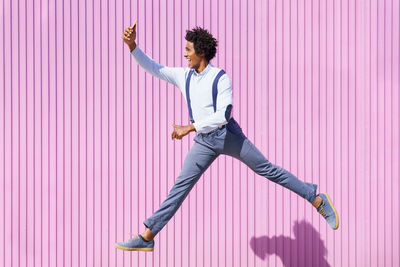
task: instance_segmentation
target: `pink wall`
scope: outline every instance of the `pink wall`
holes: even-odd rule
[[[279,1],[143,0],[136,1],[0,0],[0,266],[318,266],[399,266],[400,235],[399,188],[400,132],[399,55],[399,0],[342,1],[292,0]],[[135,63],[121,39],[123,29],[138,18],[138,44],[150,55],[160,62],[170,66],[186,66],[183,56],[185,30],[199,24],[209,29],[219,39],[219,53],[213,64],[225,69],[232,80],[234,91],[234,114],[248,136],[271,161],[291,171],[303,180],[314,182],[331,195],[340,214],[341,228],[333,232],[305,200],[253,173],[245,166],[232,158],[220,157],[200,180],[176,215],[157,237],[154,253],[124,253],[114,248],[114,242],[130,238],[128,233],[138,233],[144,229],[142,221],[158,208],[170,189],[192,144],[193,134],[181,141],[170,140],[171,123],[186,124],[188,120],[187,105],[177,89],[144,73]]]

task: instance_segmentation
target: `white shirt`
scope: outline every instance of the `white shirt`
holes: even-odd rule
[[[200,73],[194,71],[191,77],[189,94],[191,102],[192,113],[194,121],[193,125],[198,133],[207,133],[227,123],[225,113],[228,105],[232,105],[232,91],[231,82],[229,78],[226,74],[222,75],[219,80],[217,85],[218,91],[216,107],[216,112],[214,113],[212,94],[212,85],[220,69],[210,64]],[[190,68],[174,68],[161,65],[149,57],[137,46],[131,53],[139,65],[152,75],[175,85],[180,89],[187,103],[186,94],[186,81]]]

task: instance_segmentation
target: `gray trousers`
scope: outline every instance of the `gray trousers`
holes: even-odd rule
[[[187,155],[184,161],[183,167],[180,174],[177,178],[174,185],[170,191],[168,197],[163,202],[158,210],[150,217],[144,221],[144,225],[149,228],[155,236],[167,223],[171,219],[193,187],[205,171],[220,154],[230,155],[244,163],[256,173],[294,192],[311,203],[315,201],[316,195],[317,185],[303,182],[286,170],[269,162],[257,148],[248,140],[235,120],[232,117],[229,122],[225,127],[217,129],[207,134],[198,134],[194,139],[195,143]]]

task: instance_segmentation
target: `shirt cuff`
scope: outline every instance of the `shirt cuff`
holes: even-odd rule
[[[192,123],[195,128],[195,130],[198,134],[201,129],[201,125],[200,127],[199,123],[193,122],[195,123]]]
[[[134,56],[138,54],[140,49],[137,44],[136,46],[130,53]]]

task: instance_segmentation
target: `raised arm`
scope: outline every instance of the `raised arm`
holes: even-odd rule
[[[125,29],[123,37],[122,37],[124,41],[128,46],[133,56],[139,65],[149,73],[154,76],[173,84],[179,88],[182,86],[185,79],[185,72],[184,68],[173,68],[164,66],[156,62],[148,56],[137,46],[135,41],[136,37],[136,22],[134,25]]]

